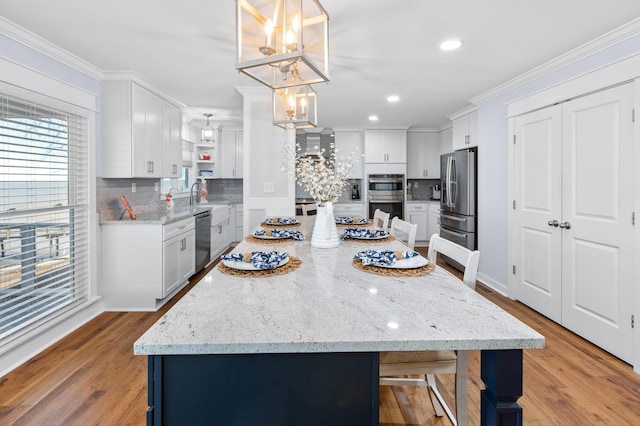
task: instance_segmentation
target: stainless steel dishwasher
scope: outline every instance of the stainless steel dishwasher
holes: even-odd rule
[[[211,214],[210,209],[204,212],[195,215],[196,226],[195,224],[196,242],[195,258],[196,268],[196,273],[197,273],[206,267],[210,260],[211,219]]]

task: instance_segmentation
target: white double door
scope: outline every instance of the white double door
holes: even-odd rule
[[[634,256],[633,229],[634,182],[633,111],[633,84],[629,83],[514,118],[512,124],[515,136],[512,159],[515,190],[515,226],[513,238],[516,298],[527,305],[627,362],[631,362],[633,348],[632,325]]]

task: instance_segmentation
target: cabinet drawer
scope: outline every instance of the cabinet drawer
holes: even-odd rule
[[[180,234],[192,229],[195,229],[195,219],[192,217],[174,223],[168,224],[163,226],[163,241],[165,241]]]
[[[407,206],[407,212],[426,212],[428,209],[427,203],[423,204],[408,203]]]
[[[216,224],[220,224],[222,222],[227,222],[230,214],[229,210],[230,206],[228,205],[223,205],[219,206],[212,207],[211,217],[211,221],[212,225]]]

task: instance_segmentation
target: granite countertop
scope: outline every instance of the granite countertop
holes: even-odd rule
[[[367,249],[407,249],[400,241],[373,243],[341,241],[339,248],[329,249],[312,248],[309,241],[315,217],[300,217],[305,240],[266,245],[242,242],[233,251],[272,250],[284,251],[303,260],[299,268],[286,274],[269,277],[241,277],[224,274],[216,267],[206,276],[134,344],[134,353],[139,355],[331,352],[360,352],[396,350],[434,350],[455,349],[466,350],[543,348],[544,337],[479,294],[463,285],[461,281],[440,267],[423,277],[399,277],[375,275],[358,270],[351,263],[354,253]]]
[[[132,220],[126,212],[124,214],[121,219],[115,219],[105,220],[101,222],[101,225],[128,224],[153,224],[164,225],[179,221],[209,210],[209,211],[220,208],[225,208],[229,203],[217,205],[209,204],[200,204],[183,208],[176,208],[171,212],[166,210],[162,211],[149,211],[136,214],[136,219]],[[134,212],[135,214],[135,208],[133,208]]]

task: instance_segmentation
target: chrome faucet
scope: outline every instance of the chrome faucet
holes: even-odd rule
[[[190,206],[194,205],[193,204],[193,191],[194,187],[198,186],[198,190],[202,183],[199,181],[197,181],[193,183],[190,189]]]

